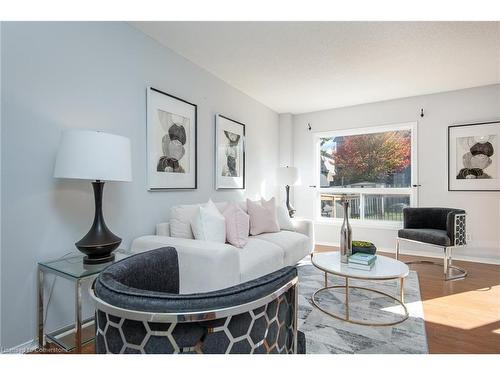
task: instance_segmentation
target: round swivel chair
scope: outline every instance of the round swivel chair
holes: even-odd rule
[[[96,305],[96,353],[275,353],[284,354],[305,352],[305,338],[297,329],[297,271],[295,267],[287,267],[254,280],[221,290],[205,293],[179,294],[179,272],[177,252],[173,247],[165,247],[132,256],[111,265],[101,272],[91,289],[91,295]]]

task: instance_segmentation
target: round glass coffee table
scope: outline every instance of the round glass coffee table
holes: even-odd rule
[[[407,308],[404,302],[404,279],[409,275],[409,269],[407,265],[400,261],[388,257],[377,255],[376,263],[370,271],[354,269],[345,264],[340,262],[340,252],[327,252],[323,253],[315,253],[312,257],[312,264],[325,273],[324,280],[325,286],[312,294],[312,302],[318,309],[335,318],[344,321],[356,324],[371,326],[388,326],[397,324],[406,320],[409,316]],[[404,315],[399,319],[389,322],[376,322],[351,319],[349,315],[349,293],[351,289],[357,289],[366,290],[392,299],[404,308]],[[333,313],[320,306],[317,300],[317,295],[326,291],[340,288],[345,289],[345,316],[341,316]],[[349,285],[349,279],[355,279],[377,281],[399,279],[400,283],[399,288],[399,298],[380,291],[369,288]],[[340,276],[345,278],[345,285],[328,286],[327,274]]]

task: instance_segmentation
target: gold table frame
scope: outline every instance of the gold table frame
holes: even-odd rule
[[[313,263],[312,264],[325,273],[324,279],[325,283],[324,287],[319,289],[313,293],[311,300],[312,304],[321,311],[334,318],[347,322],[360,325],[369,326],[392,326],[406,321],[409,317],[409,313],[404,300],[404,280],[406,276],[402,277],[376,278],[354,276],[338,275],[321,267]],[[349,289],[360,289],[370,291],[392,299],[404,308],[404,316],[400,319],[390,322],[378,322],[355,320],[350,318],[349,313]],[[345,290],[345,306],[346,312],[344,317],[333,313],[320,306],[316,299],[317,294],[327,290],[338,289],[343,287]],[[396,297],[378,290],[364,287],[352,286],[349,285],[349,278],[363,280],[378,281],[393,280],[400,279],[400,284],[399,299]],[[340,276],[345,278],[345,285],[336,285],[328,286],[328,279],[327,277],[329,273],[333,275]]]

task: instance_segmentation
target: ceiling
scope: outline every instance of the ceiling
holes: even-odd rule
[[[131,22],[134,26],[164,45],[279,113],[300,113],[345,106],[492,84],[500,82],[500,22]]]

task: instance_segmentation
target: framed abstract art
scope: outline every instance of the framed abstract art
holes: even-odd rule
[[[197,106],[185,100],[176,97],[149,86],[147,93],[147,163],[148,189],[152,191],[170,189],[197,189]]]
[[[448,191],[500,191],[500,121],[493,122],[488,122],[458,125],[448,126]]]
[[[245,189],[245,125],[222,115],[218,114],[215,120],[215,189]]]

